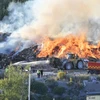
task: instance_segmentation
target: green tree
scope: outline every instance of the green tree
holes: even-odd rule
[[[27,94],[28,90],[28,87],[27,89],[28,85],[27,83],[28,79],[28,74],[24,72],[21,71],[20,68],[16,68],[10,65],[8,68],[8,70],[5,74],[5,78],[0,80],[0,90],[1,90],[4,92],[0,94],[0,100],[26,100],[27,96],[28,92]]]

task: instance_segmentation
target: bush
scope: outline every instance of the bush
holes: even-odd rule
[[[78,100],[78,96],[75,95],[71,98],[73,98],[73,100]]]
[[[47,86],[52,89],[57,86],[58,86],[58,84],[55,80],[51,79],[50,79],[46,81]]]
[[[64,79],[66,77],[66,73],[62,71],[59,71],[57,74],[57,78],[60,79]]]
[[[31,91],[35,93],[42,94],[46,94],[48,90],[44,83],[36,81],[32,81],[31,86]]]
[[[47,95],[43,95],[38,97],[38,100],[53,100],[53,97],[48,94]]]
[[[0,79],[3,79],[4,77],[4,72],[0,72]]]
[[[100,75],[98,75],[97,78],[97,80],[100,80]]]
[[[82,90],[84,87],[85,86],[81,83],[78,83],[78,86],[79,90]]]
[[[63,100],[71,100],[70,97],[71,96],[66,96],[66,98],[65,96]]]
[[[55,98],[55,100],[72,100],[72,99],[70,99],[70,97],[66,96],[66,97],[57,97],[57,98]],[[73,100],[74,100],[74,99]]]
[[[74,84],[73,82],[68,82],[67,85],[68,86],[72,87]]]
[[[58,95],[62,95],[65,91],[65,88],[63,87],[56,87],[53,89],[53,93]]]

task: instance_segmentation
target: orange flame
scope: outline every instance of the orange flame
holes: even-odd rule
[[[83,58],[86,57],[84,58],[91,57],[100,58],[100,43],[96,44],[98,45],[89,44],[86,40],[86,39],[85,35],[76,36],[74,35],[68,35],[68,36],[60,38],[53,39],[47,38],[43,41],[43,47],[41,51],[38,56],[39,57],[45,57],[49,55],[49,56],[64,57],[66,54],[67,53],[71,52],[72,53],[78,54],[78,56]]]

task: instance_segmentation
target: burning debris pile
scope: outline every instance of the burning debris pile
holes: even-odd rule
[[[0,65],[1,69],[3,66],[4,68],[11,63],[13,63],[21,61],[32,61],[36,60],[36,55],[37,55],[39,51],[37,49],[37,45],[32,47],[31,47],[23,50],[17,53],[15,52],[12,53],[11,51],[11,54],[7,55],[9,54],[6,54],[0,53]]]
[[[38,45],[35,45],[25,49],[19,52],[18,51],[14,51],[9,54],[0,54],[0,65],[4,67],[5,67],[11,63],[11,62],[14,63],[21,61],[25,61],[29,62],[33,61],[44,60],[48,58],[55,57],[60,58],[64,58],[66,54],[70,52],[74,54],[76,54],[81,58],[85,58],[92,59],[92,58],[96,59],[100,59],[100,43],[96,44],[98,45],[90,44],[88,44],[90,43],[86,41],[84,36],[77,36],[77,37],[73,35],[68,35],[67,37],[61,38],[51,39],[47,38],[43,43],[43,45],[40,50],[40,48],[38,48]],[[55,63],[55,65],[59,64],[60,59],[57,59]]]
[[[49,39],[45,40],[43,44],[44,44],[43,48],[39,54],[38,56],[41,57],[45,56],[44,57],[48,55],[53,56],[53,55],[59,58],[63,57],[67,54],[66,53],[70,52],[78,55],[79,57],[84,58],[88,58],[89,56],[92,57],[96,58],[100,58],[100,43],[96,44],[97,45],[91,44],[90,45],[88,41],[87,41],[85,36],[84,35],[78,36],[72,35],[68,35],[68,36],[60,38],[55,38],[57,39],[52,40],[48,38]]]

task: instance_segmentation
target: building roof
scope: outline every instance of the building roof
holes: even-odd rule
[[[89,93],[94,93],[92,92],[96,93],[98,92],[99,94],[100,92],[100,82],[99,81],[95,81],[93,82],[87,82],[85,88],[85,90]]]

